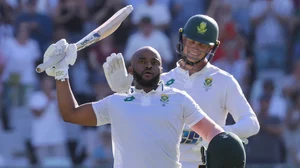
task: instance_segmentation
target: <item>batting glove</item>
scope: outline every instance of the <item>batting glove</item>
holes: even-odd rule
[[[106,61],[103,65],[103,67],[106,79],[107,79],[108,84],[112,91],[119,93],[125,93],[129,91],[131,84],[133,80],[133,76],[130,74],[128,74],[126,69],[124,59],[121,53],[115,54],[117,53],[113,53],[108,57],[107,57]]]
[[[52,67],[45,70],[47,74],[47,75],[55,77],[56,80],[60,80],[63,81],[68,78],[69,78],[68,73],[69,65],[74,65],[75,62],[77,57],[77,49],[76,44],[68,44],[65,39],[61,39],[56,43],[49,46],[44,55],[44,59],[43,62],[45,62],[49,60],[50,58],[55,57],[61,57],[62,59],[61,61],[52,66]]]

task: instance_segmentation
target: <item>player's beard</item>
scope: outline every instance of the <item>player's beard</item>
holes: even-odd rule
[[[144,73],[138,74],[133,68],[133,76],[136,82],[142,86],[148,88],[154,87],[158,85],[160,78],[160,74],[158,74],[155,76],[150,80],[144,80],[142,76],[143,74]]]

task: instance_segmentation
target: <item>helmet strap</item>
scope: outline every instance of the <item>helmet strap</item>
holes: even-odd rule
[[[182,36],[183,30],[181,27],[179,30],[178,42],[176,46],[176,52],[181,55],[181,54],[183,50],[183,37]]]
[[[210,62],[214,55],[216,51],[220,44],[220,42],[221,41],[217,40],[213,48],[212,49],[205,57],[208,57],[208,62]]]
[[[188,65],[193,66],[198,63],[202,61],[202,60],[206,58],[207,57],[204,57],[199,60],[195,62],[192,62],[188,60],[186,56],[182,55],[182,60]]]

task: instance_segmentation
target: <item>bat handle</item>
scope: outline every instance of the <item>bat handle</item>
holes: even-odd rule
[[[40,73],[44,72],[47,68],[49,68],[54,65],[61,60],[53,58],[52,58],[51,58],[46,62],[38,65],[36,69],[36,72]]]
[[[44,65],[46,64],[41,64],[37,66],[36,71],[36,72],[41,73],[45,71],[45,69],[49,68]]]
[[[41,73],[45,71],[47,69],[54,65],[60,61],[65,57],[63,56],[59,57],[52,57],[47,61],[43,63],[38,65],[36,69],[37,74],[38,73]],[[77,52],[78,51],[84,48],[84,46],[80,46],[78,42],[76,44],[77,48]]]

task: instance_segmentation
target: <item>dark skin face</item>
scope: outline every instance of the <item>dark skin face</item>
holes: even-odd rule
[[[146,93],[157,88],[158,87],[158,83],[160,79],[160,76],[162,72],[162,65],[161,58],[157,51],[150,47],[145,47],[136,51],[133,55],[131,61],[131,65],[128,69],[129,73],[133,75],[134,79],[134,84],[137,89],[143,89]]]
[[[206,55],[213,47],[206,44],[203,44],[201,43],[185,37],[183,37],[183,45],[184,43],[183,53],[187,58],[188,60],[192,62],[196,62],[206,56]],[[182,68],[189,71],[191,76],[194,73],[199,71],[205,67],[207,63],[207,60],[205,59],[200,62],[194,65],[195,66],[187,65],[184,61],[180,61],[179,64],[181,67]]]

